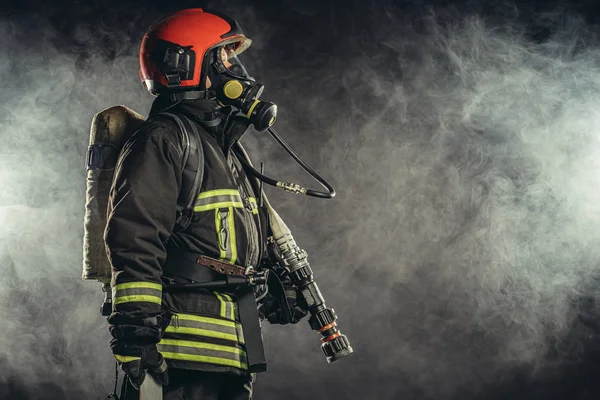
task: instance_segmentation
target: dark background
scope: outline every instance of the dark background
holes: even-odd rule
[[[394,1],[88,1],[60,2],[27,0],[0,4],[0,325],[0,399],[101,399],[111,390],[114,371],[105,322],[97,312],[102,298],[99,283],[80,281],[85,174],[84,163],[91,117],[104,108],[121,103],[146,114],[152,100],[137,77],[137,53],[144,30],[160,16],[187,7],[208,6],[236,18],[254,43],[241,57],[252,75],[267,86],[262,97],[280,105],[277,128],[290,144],[338,190],[334,200],[305,198],[268,189],[269,197],[308,254],[323,294],[339,315],[339,325],[354,345],[355,355],[328,366],[320,352],[318,336],[303,322],[295,326],[264,326],[269,372],[258,377],[256,399],[592,399],[600,389],[598,295],[600,204],[600,112],[600,49],[598,39],[598,7],[594,2]],[[264,160],[269,174],[316,186],[271,140],[252,131],[243,139],[255,160]]]

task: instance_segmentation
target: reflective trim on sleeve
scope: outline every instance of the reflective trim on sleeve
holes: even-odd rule
[[[117,284],[114,288],[114,290],[119,290],[137,288],[155,289],[156,290],[162,291],[162,284],[149,282],[128,282],[130,283],[125,283]]]
[[[130,356],[126,356],[115,354],[114,355],[115,358],[118,362],[123,363],[131,362],[133,361],[142,359],[140,358],[142,357]]]
[[[131,296],[120,296],[115,298],[113,302],[114,305],[133,302],[146,302],[153,303],[161,305],[162,304],[162,300],[160,297],[148,295],[133,295]]]
[[[124,303],[137,302],[146,302],[158,304],[162,304],[162,285],[160,284],[149,282],[131,282],[127,283],[117,284],[112,290],[113,304],[116,305]]]
[[[247,370],[247,360],[245,351],[236,347],[228,346],[184,340],[162,339],[157,345],[158,351],[162,354],[165,359],[201,362],[212,364],[225,365]]]

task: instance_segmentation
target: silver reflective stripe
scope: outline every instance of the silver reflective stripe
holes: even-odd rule
[[[182,334],[209,337],[244,343],[243,333],[240,323],[233,321],[225,320],[218,318],[185,314],[176,314],[172,320],[170,325],[165,329],[165,337],[168,337],[170,333],[175,334]]]
[[[249,197],[249,201],[252,209],[252,213],[254,214],[258,214],[259,213],[258,208],[257,202],[256,198],[252,197]]]
[[[200,362],[212,364],[225,365],[247,370],[247,360],[245,351],[234,346],[229,346],[185,340],[163,339],[157,345],[158,351],[162,354],[165,359]]]
[[[161,304],[162,302],[162,284],[141,281],[143,282],[132,282],[115,285],[112,289],[113,304],[115,305],[132,302],[147,302]]]
[[[223,293],[214,292],[221,304],[220,309],[220,316],[224,318],[229,319],[233,321],[235,320],[235,308],[234,310],[235,303],[232,298],[228,295]]]
[[[212,190],[200,193],[195,204],[194,209],[195,212],[202,212],[226,207],[243,208],[242,199],[238,190],[234,189],[219,189],[215,190]]]
[[[161,297],[161,291],[157,291],[156,289],[140,288],[136,289],[133,288],[129,289],[125,289],[116,291],[112,291],[115,297],[120,297],[136,295],[145,295]]]
[[[236,323],[236,329],[239,342],[243,344],[245,343],[243,328],[241,323]]]

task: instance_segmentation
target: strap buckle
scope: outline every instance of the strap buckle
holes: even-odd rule
[[[119,151],[116,145],[108,143],[97,143],[89,146],[86,158],[86,166],[88,170],[110,171],[114,169],[116,165],[119,153]]]
[[[177,212],[178,214],[176,220],[176,224],[181,230],[185,230],[190,224],[192,219],[192,216],[190,212],[189,214],[189,210],[178,210]]]

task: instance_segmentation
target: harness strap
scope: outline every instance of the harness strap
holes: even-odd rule
[[[185,230],[190,224],[197,195],[198,195],[203,177],[204,171],[203,146],[198,132],[194,124],[183,114],[180,115],[164,112],[156,114],[156,116],[164,116],[174,121],[177,125],[183,136],[183,141],[182,146],[183,150],[182,171],[182,186],[178,200],[176,226],[181,231]]]

